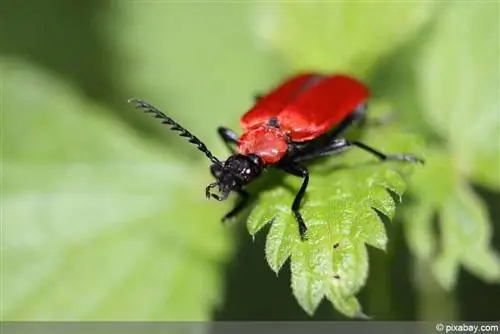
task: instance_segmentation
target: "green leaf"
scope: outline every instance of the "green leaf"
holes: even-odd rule
[[[435,211],[434,207],[428,203],[417,203],[405,210],[405,221],[408,221],[405,230],[405,235],[410,249],[415,256],[420,259],[427,260],[431,259],[435,251],[437,243],[432,224]]]
[[[301,206],[301,212],[308,227],[308,239],[305,243],[300,240],[297,224],[290,208],[301,181],[298,177],[286,176],[284,182],[286,186],[278,186],[263,192],[248,219],[248,230],[253,236],[270,222],[271,226],[266,238],[266,259],[272,270],[278,273],[287,260],[291,260],[291,286],[297,301],[306,312],[312,315],[324,297],[331,301],[336,309],[348,316],[362,316],[362,309],[355,296],[365,283],[368,275],[368,265],[367,244],[385,251],[387,240],[384,225],[374,208],[390,218],[394,217],[396,205],[388,190],[401,197],[406,190],[404,178],[413,170],[414,165],[401,162],[393,162],[381,163],[365,152],[354,149],[341,156],[325,160],[321,165],[311,167],[311,176],[305,199]],[[421,144],[417,138],[404,133],[396,127],[387,127],[383,129],[375,129],[367,133],[364,141],[386,152],[405,152],[420,153]]]
[[[415,173],[411,180],[410,193],[415,196],[415,201],[413,206],[405,207],[404,218],[405,235],[410,249],[417,258],[424,261],[431,261],[435,255],[438,244],[436,233],[433,224],[433,220],[440,207],[440,203],[444,203],[453,192],[459,176],[453,168],[452,161],[446,151],[435,149],[429,149],[426,153],[426,166]]]
[[[500,142],[499,138],[500,128],[500,118],[498,114],[500,83],[499,43],[498,36],[499,25],[498,18],[498,4],[491,2],[479,2],[473,6],[463,6],[457,3],[446,10],[438,21],[434,32],[417,59],[418,92],[422,102],[422,108],[431,126],[445,138],[455,166],[463,175],[493,189],[500,189]]]
[[[417,206],[409,211],[405,222],[407,237],[415,255],[431,263],[433,272],[442,287],[449,289],[455,287],[460,266],[489,282],[498,282],[500,278],[500,267],[499,256],[490,243],[492,225],[483,202],[470,187],[469,183],[478,183],[491,189],[500,189],[500,142],[497,137],[500,130],[500,119],[498,115],[500,71],[498,60],[498,27],[498,4],[482,2],[470,7],[464,7],[456,2],[443,12],[427,42],[418,56],[416,64],[417,84],[419,100],[422,104],[422,110],[428,122],[443,140],[429,153],[427,167],[412,177],[412,193],[417,199]],[[440,241],[433,237],[432,220],[436,215],[441,236]]]
[[[218,153],[227,155],[227,149],[216,136],[216,127],[221,125],[239,127],[238,119],[253,103],[253,94],[261,93],[270,85],[269,78],[275,77],[278,72],[276,66],[278,62],[271,59],[262,48],[255,47],[255,39],[251,26],[251,19],[254,11],[253,4],[247,3],[216,5],[208,3],[158,2],[145,2],[124,1],[114,3],[109,34],[111,38],[109,42],[120,52],[120,61],[112,65],[116,68],[118,79],[123,84],[133,97],[139,97],[155,104],[199,136]],[[193,151],[193,159],[201,159],[200,155]]]
[[[410,40],[437,8],[425,1],[419,1],[403,6],[395,6],[391,4],[378,4],[368,5],[354,1],[332,2],[312,2],[303,3],[282,3],[277,5],[261,7],[261,19],[258,27],[260,36],[272,47],[277,50],[288,63],[293,70],[313,69],[317,70],[346,72],[353,75],[365,75],[372,69],[376,61],[406,40]]]
[[[220,302],[222,273],[221,268],[232,250],[228,229],[217,223],[221,213],[206,201],[199,185],[209,181],[206,166],[181,164],[156,147],[146,145],[118,122],[106,116],[101,107],[86,102],[77,90],[28,64],[2,61],[1,66],[3,109],[3,167],[2,288],[3,316],[7,320],[208,320],[215,305]],[[130,108],[124,108],[123,112],[137,112]]]
[[[434,267],[436,276],[443,287],[450,289],[455,285],[457,276],[458,264],[462,264],[465,268],[489,282],[500,282],[500,258],[497,252],[490,248],[491,236],[491,226],[488,220],[488,213],[482,202],[473,191],[464,185],[458,185],[453,193],[444,204],[441,213],[442,252],[438,255]]]
[[[434,274],[441,286],[447,289],[452,289],[456,284],[459,267],[462,265],[466,269],[490,282],[500,281],[500,262],[498,254],[491,245],[492,232],[487,210],[481,200],[467,184],[459,172],[454,167],[452,161],[444,150],[428,150],[426,168],[420,170],[413,175],[411,182],[411,192],[416,198],[416,206],[409,208],[405,215],[405,228],[410,248],[419,259],[431,262]],[[441,240],[436,240],[432,221],[436,213],[440,230]]]

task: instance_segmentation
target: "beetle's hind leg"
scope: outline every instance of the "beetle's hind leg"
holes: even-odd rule
[[[386,154],[361,142],[355,141],[349,141],[343,138],[333,139],[333,141],[327,145],[318,148],[312,151],[295,155],[292,159],[293,162],[298,162],[311,160],[318,157],[338,154],[352,147],[357,147],[375,156],[383,161],[405,161],[415,163],[424,163],[424,160],[409,154]]]
[[[367,111],[368,107],[366,103],[364,103],[357,106],[352,113],[348,116],[341,122],[335,128],[325,139],[325,142],[329,142],[336,138],[337,138],[344,134],[347,129],[355,123],[357,123],[361,126],[365,125],[367,121]]]
[[[326,147],[334,143],[334,141],[345,133],[347,129],[355,123],[357,123],[363,127],[366,121],[367,105],[368,104],[364,103],[357,106],[353,112],[342,121],[329,133],[317,139],[303,145],[303,147],[298,147],[295,155],[306,155],[308,156],[317,151],[322,150]]]
[[[324,143],[330,143],[335,139],[343,136],[347,129],[356,123],[360,128],[364,128],[367,126],[379,126],[384,124],[391,120],[393,116],[392,114],[387,115],[380,118],[369,119],[367,116],[368,107],[367,103],[363,103],[358,105],[350,115],[348,116],[335,127],[331,133],[327,134],[325,138],[321,141]]]
[[[363,143],[356,141],[354,141],[349,143],[359,148],[378,157],[381,161],[405,161],[413,163],[419,163],[424,164],[425,162],[424,160],[413,155],[407,154],[386,154]]]

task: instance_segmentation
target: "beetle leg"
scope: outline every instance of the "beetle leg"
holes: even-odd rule
[[[331,155],[338,154],[354,146],[359,148],[377,157],[381,160],[385,161],[389,160],[396,161],[406,161],[414,163],[418,162],[423,163],[425,162],[421,159],[412,155],[406,154],[386,154],[380,151],[360,142],[356,141],[349,141],[343,138],[339,138],[334,140],[329,144],[323,147],[320,147],[310,152],[306,152],[305,154],[299,154],[291,158],[295,162],[310,160],[322,156],[326,156]]]
[[[248,192],[247,192],[243,190],[238,190],[238,193],[239,197],[237,202],[231,211],[230,211],[225,215],[223,216],[222,221],[223,222],[224,222],[234,217],[238,214],[244,209],[248,202],[249,196]]]
[[[335,139],[328,144],[322,147],[318,147],[312,151],[308,151],[300,152],[296,155],[292,157],[293,162],[297,162],[306,161],[314,159],[318,157],[338,154],[346,150],[352,146],[346,139],[340,138],[339,139]]]
[[[391,122],[395,118],[394,113],[390,113],[377,118],[368,118],[367,116],[368,104],[364,103],[357,106],[353,112],[336,127],[334,131],[327,137],[334,138],[338,137],[344,133],[346,129],[357,121],[360,127],[373,126],[379,126],[384,125]]]
[[[296,195],[292,204],[291,209],[295,217],[298,224],[299,232],[301,239],[305,241],[306,237],[307,227],[299,211],[300,205],[305,193],[309,180],[309,173],[306,168],[296,164],[292,163],[284,164],[276,166],[286,172],[295,176],[302,177],[303,181],[298,193]]]
[[[235,132],[230,129],[223,127],[219,127],[217,130],[219,135],[222,139],[231,153],[235,153],[235,149],[230,145],[235,144],[236,144],[238,140],[238,136]]]
[[[353,123],[358,122],[362,127],[366,122],[366,118],[367,104],[365,103],[357,106],[354,111],[336,126],[333,131],[317,139],[296,148],[297,154],[310,156],[309,155],[319,150],[323,150],[327,146],[329,146],[350,127]]]
[[[359,122],[362,127],[366,122],[366,116],[368,108],[366,102],[357,106],[353,112],[347,117],[335,128],[331,134],[329,134],[326,140],[327,142],[334,138],[336,138],[343,134],[354,122]]]
[[[362,149],[376,156],[381,160],[386,161],[405,161],[415,163],[420,162],[418,163],[424,164],[424,160],[409,154],[385,154],[380,151],[360,142],[354,141],[350,144]]]

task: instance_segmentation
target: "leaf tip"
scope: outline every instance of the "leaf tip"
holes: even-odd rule
[[[353,317],[354,319],[361,320],[371,320],[372,318],[373,317],[369,316],[362,311],[361,306],[356,312]]]

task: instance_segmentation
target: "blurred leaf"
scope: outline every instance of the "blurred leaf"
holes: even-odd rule
[[[491,235],[491,228],[488,218],[488,214],[480,199],[469,189],[463,185],[458,185],[454,192],[445,203],[441,213],[441,221],[442,251],[438,254],[434,264],[434,271],[438,280],[444,288],[451,289],[455,285],[458,272],[458,266],[460,262],[465,268],[489,282],[500,282],[500,256],[490,247]]]
[[[460,179],[460,175],[454,168],[451,158],[446,150],[439,148],[431,148],[426,151],[426,168],[418,171],[411,180],[411,191],[415,193],[422,201],[430,203],[443,203],[453,191]]]
[[[454,288],[461,265],[488,282],[500,282],[500,263],[498,254],[491,245],[491,224],[485,205],[468,185],[471,181],[493,189],[500,189],[500,140],[500,119],[498,115],[500,69],[498,61],[498,48],[491,47],[498,44],[498,4],[481,2],[473,6],[463,6],[457,3],[443,11],[443,15],[437,21],[433,32],[417,59],[417,90],[424,114],[428,122],[441,137],[446,148],[438,146],[429,154],[427,167],[417,173],[412,180],[412,193],[417,199],[417,207],[409,209],[406,224],[407,237],[415,255],[432,263],[433,272],[440,285],[447,289]],[[441,241],[433,240],[432,220],[437,215],[441,237]]]
[[[394,215],[396,206],[389,190],[400,196],[405,192],[405,182],[403,177],[409,174],[414,168],[412,164],[397,162],[380,163],[368,154],[360,150],[353,149],[342,156],[336,157],[312,168],[310,183],[301,210],[308,228],[308,241],[301,242],[296,221],[290,209],[291,204],[301,182],[299,178],[291,176],[284,177],[287,187],[276,187],[263,193],[249,217],[248,226],[250,234],[254,235],[272,221],[266,243],[266,258],[271,269],[277,273],[290,257],[292,274],[291,281],[293,292],[300,306],[309,314],[313,314],[324,297],[331,301],[337,310],[348,316],[362,316],[362,311],[355,295],[365,283],[368,275],[368,258],[366,244],[385,251],[387,239],[383,223],[374,208],[391,219]],[[418,153],[419,140],[392,127],[370,131],[364,140],[386,152],[407,152]]]
[[[260,35],[287,60],[292,69],[297,70],[313,69],[317,70],[346,72],[352,75],[366,75],[380,58],[392,49],[397,47],[405,40],[411,39],[419,28],[424,24],[434,11],[435,7],[427,1],[419,1],[401,6],[390,4],[379,3],[369,5],[352,1],[344,1],[339,3],[313,1],[305,3],[298,3],[292,4],[288,2],[270,6],[266,5],[261,7]]]
[[[461,173],[490,188],[500,190],[500,136],[499,98],[500,84],[500,69],[498,45],[499,39],[498,3],[479,2],[471,6],[464,6],[458,3],[445,11],[437,24],[436,29],[418,59],[418,89],[423,105],[422,109],[431,125],[446,139],[455,166]]]
[[[500,258],[491,245],[491,225],[486,208],[481,200],[467,184],[459,172],[455,169],[449,156],[445,151],[436,149],[428,152],[426,168],[420,170],[411,178],[411,189],[412,195],[416,196],[417,205],[408,209],[405,216],[406,233],[411,250],[420,259],[432,262],[433,271],[439,283],[446,289],[450,289],[455,286],[460,265],[477,275],[490,282],[496,281],[500,282]],[[436,213],[440,229],[441,241],[436,240],[432,221]]]
[[[436,233],[433,224],[433,220],[439,209],[439,203],[444,203],[456,185],[458,176],[453,169],[451,160],[446,151],[434,149],[429,149],[426,153],[426,163],[425,168],[421,169],[413,175],[410,184],[410,192],[415,195],[415,202],[412,206],[405,207],[404,217],[405,229],[405,233],[410,249],[419,260],[430,261],[435,254],[438,244]]]
[[[417,258],[427,260],[431,258],[435,251],[437,240],[432,226],[435,209],[433,206],[427,203],[419,203],[411,206],[405,212],[405,221],[412,222],[407,224],[405,231],[410,250],[414,253]]]
[[[206,166],[182,165],[157,148],[145,145],[128,130],[104,116],[99,106],[86,103],[76,90],[28,65],[3,61],[2,65],[3,127],[3,227],[2,240],[3,316],[10,320],[208,320],[221,295],[221,267],[232,250],[227,230],[219,224],[219,212],[205,200],[201,185],[208,181]],[[137,112],[130,108],[122,112]]]
[[[120,52],[117,56],[118,62],[114,64],[119,78],[130,95],[124,98],[136,97],[147,100],[159,107],[204,140],[216,153],[227,154],[227,150],[217,136],[215,128],[220,125],[239,127],[239,118],[253,103],[254,95],[271,86],[275,77],[279,75],[279,62],[272,60],[264,50],[256,47],[251,28],[251,17],[253,5],[249,3],[225,4],[166,2],[123,1],[113,3],[113,21],[108,30],[110,41]],[[193,152],[192,159],[201,159],[201,155]],[[188,146],[182,143],[177,145],[183,148]],[[183,153],[189,154],[190,150],[186,149]]]
[[[84,92],[94,99],[109,103],[116,92],[116,87],[113,83],[113,77],[109,70],[109,46],[102,41],[99,32],[101,25],[96,23],[103,15],[108,8],[108,1],[70,3],[64,0],[50,0],[50,4],[46,2],[33,1],[24,6],[20,6],[17,0],[2,0],[0,4],[0,56],[7,56],[16,55],[37,63],[51,71],[58,73],[67,80],[78,84]]]

